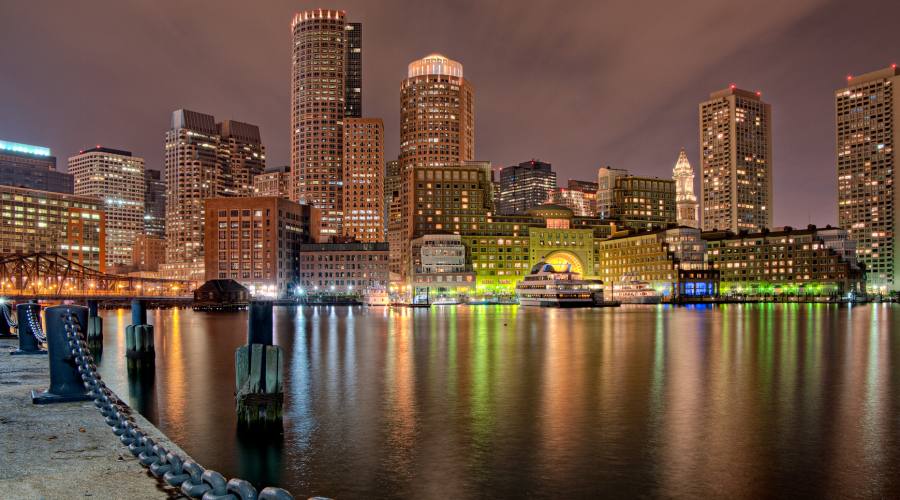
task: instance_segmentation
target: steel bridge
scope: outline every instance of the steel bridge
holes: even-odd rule
[[[192,281],[148,278],[108,274],[89,268],[53,253],[33,253],[28,254],[0,256],[0,296],[9,298],[62,299],[99,299],[146,298],[150,299],[183,298],[191,297],[195,285]]]

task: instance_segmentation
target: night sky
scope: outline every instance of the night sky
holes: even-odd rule
[[[399,85],[410,61],[436,51],[461,62],[476,91],[476,156],[499,167],[534,158],[552,162],[562,185],[567,178],[595,179],[597,166],[608,165],[631,169],[634,173],[669,177],[682,145],[698,172],[698,103],[731,83],[761,93],[773,105],[775,225],[836,222],[833,95],[849,74],[859,74],[900,62],[900,2],[785,0],[769,2],[606,2],[348,1],[338,3],[222,1],[79,1],[1,0],[0,11],[0,133],[2,139],[51,147],[63,168],[69,155],[96,144],[130,150],[146,159],[148,168],[162,169],[163,143],[172,110],[182,107],[260,125],[270,167],[289,163],[290,22],[293,12],[318,7],[345,9],[350,20],[364,23],[364,115],[384,118],[386,129],[386,158],[396,158],[399,140]]]

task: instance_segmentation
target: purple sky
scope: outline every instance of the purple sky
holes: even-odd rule
[[[221,1],[65,2],[11,0],[0,5],[0,139],[49,146],[64,167],[68,155],[95,144],[127,149],[146,158],[149,168],[162,168],[163,140],[172,110],[182,107],[260,125],[271,166],[289,162],[290,18],[295,11],[316,7],[343,8],[351,20],[364,22],[364,114],[385,119],[387,158],[395,158],[398,150],[399,86],[409,61],[435,51],[462,62],[476,92],[476,157],[501,166],[536,158],[551,162],[562,184],[569,178],[595,179],[597,166],[608,164],[648,175],[670,176],[680,147],[686,147],[693,166],[698,167],[697,104],[711,93],[733,82],[749,90],[759,90],[774,109],[775,225],[836,222],[833,105],[833,91],[843,84],[845,76],[875,70],[900,61],[900,2],[793,0],[755,2],[693,1],[662,2],[454,1],[349,1],[338,3]]]

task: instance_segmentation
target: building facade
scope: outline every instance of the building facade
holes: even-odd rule
[[[388,244],[383,243],[332,243],[304,244],[300,246],[300,286],[303,294],[311,300],[337,296],[352,297],[363,297],[380,293],[386,294],[389,284],[388,257]]]
[[[147,234],[140,234],[135,239],[132,252],[132,266],[137,272],[148,273],[155,273],[159,271],[159,266],[165,263],[165,240],[156,236]]]
[[[145,172],[144,159],[133,155],[128,151],[97,146],[80,152],[68,159],[68,169],[75,179],[75,195],[95,198],[101,201],[106,217],[105,245],[106,265],[111,271],[120,266],[131,266],[133,245],[137,236],[144,233],[145,197]]]
[[[165,236],[166,222],[166,184],[161,171],[149,169],[145,169],[144,216],[144,233],[151,236],[164,240]]]
[[[377,118],[345,118],[343,129],[343,166],[342,201],[343,211],[342,236],[346,239],[364,242],[385,242],[384,225],[384,126],[382,120]]]
[[[411,252],[410,285],[413,296],[424,295],[438,299],[443,297],[468,296],[475,291],[476,283],[475,274],[468,262],[466,248],[458,234],[431,234],[414,239],[411,243]]]
[[[362,23],[352,22],[345,25],[346,48],[345,95],[345,116],[352,118],[362,118],[362,85],[363,79],[362,75],[363,65],[362,53],[363,41]]]
[[[618,178],[626,177],[630,175],[628,171],[624,169],[614,168],[606,166],[598,168],[597,212],[597,216],[603,219],[610,219],[614,216],[615,204],[614,195]]]
[[[598,183],[594,182],[576,180],[570,179],[566,187],[557,187],[552,191],[549,199],[549,203],[558,204],[570,208],[573,212],[575,216],[586,217],[593,217],[597,215],[598,209],[597,201]]]
[[[815,297],[836,299],[845,297],[849,293],[860,294],[865,292],[865,274],[851,261],[846,260],[847,246],[852,244],[845,231],[827,228],[821,232],[814,225],[804,230],[795,230],[789,227],[770,231],[754,233],[704,232],[703,236],[707,244],[707,255],[710,266],[721,272],[721,291],[723,295],[743,297],[779,297],[792,298]]]
[[[392,223],[396,225],[399,220],[401,207],[400,202],[400,193],[402,181],[402,177],[399,162],[398,160],[392,160],[385,163],[384,190],[384,223],[385,241],[391,243],[389,239],[389,228]]]
[[[275,196],[290,199],[291,191],[291,179],[290,166],[269,167],[262,173],[254,176],[253,183],[254,197],[260,197]]]
[[[694,192],[694,173],[686,154],[683,148],[680,152],[673,171],[673,177],[676,187],[676,219],[678,225],[696,228],[699,228],[698,202]]]
[[[291,145],[292,201],[313,206],[321,209],[323,236],[341,236],[342,208],[343,122],[347,110],[345,94],[347,81],[347,24],[344,10],[315,9],[297,13],[292,20]]]
[[[850,238],[856,241],[859,260],[865,265],[868,285],[873,292],[882,293],[900,290],[900,255],[896,243],[900,230],[900,184],[896,175],[899,167],[897,149],[900,145],[900,99],[894,91],[900,87],[900,71],[893,65],[887,68],[847,79],[847,86],[835,92],[837,174],[838,178],[838,224],[849,232]]]
[[[42,253],[58,254],[81,265],[102,272],[106,271],[105,240],[105,216],[101,202],[96,199],[54,192],[34,190],[0,185],[0,255]]]
[[[760,93],[738,89],[733,85],[726,89],[710,94],[710,99],[699,104],[699,122],[701,166],[701,225],[704,230],[759,231],[772,226],[772,166],[771,105],[761,100]]]
[[[226,179],[226,187],[232,196],[254,196],[253,179],[265,170],[265,148],[262,143],[260,131],[258,126],[232,120],[225,120],[217,124],[218,134],[220,138],[220,149],[219,153],[222,158]]]
[[[318,237],[319,210],[307,205],[300,205],[279,197],[253,197],[247,198],[226,197],[206,199],[205,242],[205,280],[231,278],[249,289],[252,295],[260,297],[282,297],[288,295],[297,284],[299,275],[299,259],[298,254],[301,244],[310,242]]]
[[[609,211],[609,219],[616,221],[625,226],[640,230],[664,229],[676,223],[676,188],[674,180],[628,175],[617,177],[611,197],[612,201]]]
[[[17,187],[70,194],[74,194],[74,176],[56,170],[56,159],[49,148],[0,140],[0,184]]]
[[[500,189],[500,205],[496,208],[500,214],[507,215],[523,214],[530,209],[548,202],[554,190],[557,186],[556,175],[552,170],[551,164],[536,160],[532,160],[501,169],[499,177]]]

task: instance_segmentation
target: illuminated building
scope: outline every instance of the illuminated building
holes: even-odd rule
[[[614,168],[606,166],[598,169],[597,211],[598,218],[609,219],[613,217],[615,206],[614,194],[617,180],[622,177],[627,177],[629,174],[627,170],[623,169]]]
[[[132,254],[132,268],[139,272],[149,272],[154,273],[158,271],[160,264],[165,263],[165,240],[156,236],[147,234],[140,234],[134,239]]]
[[[686,154],[685,150],[682,148],[673,170],[673,176],[676,186],[676,219],[678,225],[699,228],[698,211],[698,202],[693,190],[694,178],[694,173]]]
[[[430,234],[411,240],[411,267],[410,271],[411,289],[414,295],[425,294],[427,289],[428,296],[435,297],[473,294],[476,284],[475,274],[467,261],[466,248],[459,235],[451,234]]]
[[[117,266],[130,266],[132,262],[132,248],[135,238],[144,232],[145,196],[145,174],[144,159],[133,155],[127,151],[98,146],[80,152],[68,159],[68,170],[74,177],[75,182],[74,189],[76,195],[95,198],[101,201],[106,217],[105,246],[106,266],[112,272],[116,272]]]
[[[367,242],[385,242],[383,215],[384,191],[384,157],[383,146],[384,128],[382,120],[377,118],[345,118],[343,129],[343,172],[342,201],[343,211],[342,234],[345,239]]]
[[[709,264],[721,272],[721,294],[726,295],[760,297],[789,296],[798,297],[821,297],[840,298],[851,292],[859,294],[864,291],[865,279],[863,273],[848,256],[853,254],[853,244],[845,230],[828,227],[822,230],[810,225],[809,229],[797,230],[788,227],[771,231],[735,234],[730,232],[704,232],[702,236],[707,241],[707,253]]]
[[[772,164],[771,105],[761,100],[760,94],[739,89],[733,85],[726,89],[710,94],[710,99],[699,104],[699,123],[701,166],[701,222],[703,230],[759,231],[772,225]]]
[[[601,167],[598,172],[598,190],[597,195],[598,215],[603,218],[637,230],[664,229],[676,223],[676,188],[674,180],[637,176],[630,174],[627,170]]]
[[[49,148],[0,140],[0,184],[17,187],[70,194],[74,194],[74,182],[73,175],[56,171],[56,159]]]
[[[548,202],[553,191],[556,187],[556,174],[552,170],[551,164],[535,160],[532,160],[501,169],[499,177],[500,189],[500,205],[496,208],[500,214],[507,215],[523,214],[530,209]]]
[[[264,148],[258,141],[259,132],[256,126],[228,120],[217,124],[214,116],[187,110],[176,110],[172,116],[172,127],[166,134],[165,158],[166,200],[166,262],[159,270],[164,277],[199,281],[204,279],[204,204],[206,199],[225,196],[234,196],[245,191],[247,178],[241,170],[256,171],[262,164]],[[232,169],[237,169],[240,188],[236,184]]]
[[[388,229],[391,223],[397,224],[401,213],[400,196],[400,192],[402,179],[400,167],[398,160],[393,160],[386,163],[385,167],[384,188],[384,229],[386,240],[390,243]]]
[[[302,204],[310,204],[322,210],[322,236],[340,236],[343,216],[342,202],[343,126],[345,114],[354,114],[362,109],[348,109],[346,95],[348,80],[353,81],[353,76],[348,77],[348,38],[361,42],[361,32],[346,23],[344,10],[314,9],[295,14],[292,21],[291,141],[292,200]]]
[[[314,301],[325,300],[329,297],[364,297],[379,292],[387,292],[389,283],[388,258],[388,243],[321,243],[300,245],[299,255],[300,263],[300,288],[296,293],[303,295]]]
[[[253,183],[254,197],[262,197],[273,196],[290,199],[290,189],[291,175],[289,166],[281,166],[268,168],[262,173],[254,176]]]
[[[319,210],[307,205],[300,205],[279,197],[225,197],[208,199],[205,204],[205,280],[230,278],[247,287],[253,296],[278,297],[286,295],[297,282],[299,270],[298,252],[302,243],[307,243],[318,238],[319,226]]]
[[[83,266],[103,272],[106,268],[105,245],[105,218],[101,202],[96,199],[54,192],[27,189],[0,185],[0,255],[26,254],[38,252],[58,254]]]
[[[568,207],[572,210],[575,216],[586,217],[594,217],[597,213],[597,201],[598,183],[592,182],[575,180],[569,179],[567,187],[557,187],[551,192],[548,202]]]
[[[847,86],[835,92],[837,170],[838,180],[838,220],[840,227],[848,230],[851,239],[857,241],[859,261],[865,265],[867,284],[871,290],[880,293],[900,290],[900,255],[896,243],[900,230],[900,184],[896,175],[899,167],[896,148],[900,146],[900,100],[893,92],[900,87],[900,71],[894,66],[858,76],[848,77]]]
[[[165,236],[166,198],[166,184],[161,171],[150,169],[145,169],[144,217],[144,233],[164,240]]]
[[[354,22],[346,24],[345,28],[346,42],[346,63],[345,86],[345,116],[353,118],[362,118],[362,23]]]

